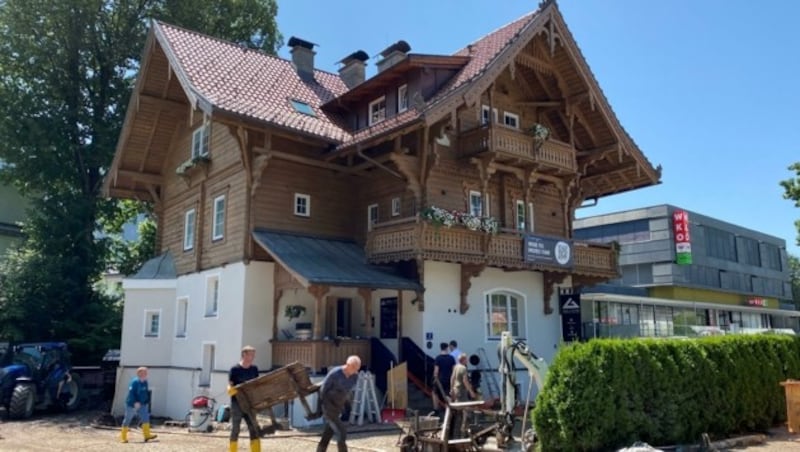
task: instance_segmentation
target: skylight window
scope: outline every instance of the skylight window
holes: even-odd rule
[[[300,101],[292,99],[290,101],[294,109],[298,112],[309,116],[316,117],[316,115],[312,107],[307,103]]]

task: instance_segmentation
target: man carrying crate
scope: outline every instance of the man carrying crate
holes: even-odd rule
[[[251,452],[260,452],[260,445],[259,430],[257,419],[252,419],[250,413],[243,413],[243,412],[235,396],[237,393],[235,386],[250,380],[257,378],[259,374],[258,369],[253,363],[255,356],[255,348],[249,345],[242,348],[240,362],[233,366],[229,372],[229,378],[228,393],[231,398],[231,427],[229,448],[230,452],[236,452],[238,449],[238,439],[242,418],[246,421],[248,427],[250,440],[250,448]]]

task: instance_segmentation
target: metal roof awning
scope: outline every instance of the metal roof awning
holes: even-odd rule
[[[276,231],[257,230],[252,233],[256,242],[305,287],[315,284],[322,285],[378,289],[423,290],[418,282],[400,275],[386,268],[368,264],[363,249],[355,243],[347,240],[327,239]]]
[[[800,311],[764,308],[717,303],[670,299],[652,297],[624,295],[605,293],[585,293],[580,295],[582,300],[605,301],[632,304],[645,304],[650,305],[678,307],[696,309],[722,309],[734,311],[747,312],[789,317],[800,317]]]

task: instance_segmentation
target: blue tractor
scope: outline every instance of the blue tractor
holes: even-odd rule
[[[76,409],[81,401],[81,385],[78,376],[71,373],[71,369],[67,344],[62,342],[43,342],[39,343],[25,343],[7,347],[4,352],[0,351],[0,404],[6,408],[8,416],[13,419],[28,419],[36,409],[58,409],[69,411]]]

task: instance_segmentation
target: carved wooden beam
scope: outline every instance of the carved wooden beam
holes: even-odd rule
[[[483,264],[470,264],[462,263],[460,267],[461,271],[460,302],[459,310],[462,315],[466,313],[470,306],[467,302],[468,294],[471,284],[471,279],[480,275],[487,265]]]
[[[278,321],[280,310],[280,300],[283,294],[283,290],[276,285],[274,285],[273,294],[273,332],[272,337],[274,340],[278,339]],[[275,265],[276,271],[273,273],[277,274],[278,265]]]
[[[372,314],[372,296],[373,290],[368,288],[358,288],[358,294],[362,299],[364,303],[364,310],[366,329],[366,335],[371,338],[373,334],[373,325],[371,320]]]
[[[140,164],[139,169],[140,173],[144,171],[144,167],[148,159],[149,159],[150,151],[152,147],[152,143],[161,118],[162,113],[163,109],[159,109],[156,115],[156,117],[150,130],[146,145],[144,151],[144,155]]]
[[[543,293],[543,297],[544,306],[543,311],[545,315],[553,314],[553,309],[551,305],[551,300],[556,284],[560,284],[564,280],[568,274],[567,273],[544,271],[543,274],[544,289]]]
[[[162,178],[161,174],[140,172],[129,170],[119,169],[117,172],[118,176],[123,176],[152,185],[159,186],[162,184]]]
[[[395,164],[398,170],[406,179],[408,189],[414,193],[418,203],[421,201],[422,191],[422,185],[419,174],[420,168],[419,157],[392,152],[390,156],[391,161]]]
[[[496,172],[497,168],[494,163],[494,156],[488,154],[483,156],[470,158],[470,162],[476,166],[479,172],[481,183],[482,196],[487,196],[489,178]]]
[[[265,148],[255,147],[252,149],[256,154],[263,155],[268,155],[274,158],[317,167],[334,171],[346,173],[351,173],[352,171],[350,167],[325,162],[325,161],[281,151],[275,150],[269,150]]]
[[[324,304],[325,296],[329,291],[330,287],[326,285],[319,285],[313,284],[308,287],[308,291],[315,299],[315,317],[313,327],[313,339],[321,339],[322,335],[322,324],[324,320]]]
[[[516,57],[516,61],[520,64],[536,71],[541,72],[547,74],[553,74],[554,70],[553,65],[549,62],[535,56],[525,53],[519,53]]]

